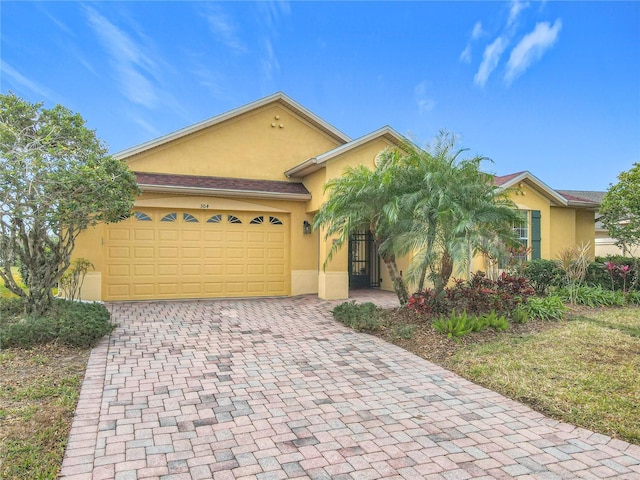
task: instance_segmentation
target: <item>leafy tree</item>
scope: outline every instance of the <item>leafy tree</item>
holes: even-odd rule
[[[609,231],[611,236],[617,239],[617,245],[623,248],[625,252],[631,254],[634,246],[640,246],[640,164],[634,163],[632,168],[628,171],[622,172],[618,177],[618,183],[609,187],[601,203],[600,210],[604,227]]]
[[[125,164],[107,155],[106,147],[97,139],[94,131],[88,129],[82,117],[59,105],[47,110],[40,104],[32,104],[10,93],[0,95],[0,276],[9,290],[22,298],[26,314],[43,314],[52,306],[52,289],[70,265],[70,259],[78,234],[83,230],[100,222],[115,222],[129,216],[138,190],[135,177]],[[27,290],[22,290],[14,279],[10,268],[19,264]]]
[[[459,158],[467,150],[456,147],[453,135],[442,131],[429,150],[404,147],[408,153],[403,157],[407,177],[412,183],[406,187],[401,203],[406,213],[404,226],[395,242],[395,249],[398,254],[414,254],[413,261],[408,271],[408,278],[417,284],[418,291],[422,291],[428,272],[437,293],[442,292],[454,271],[454,265],[458,264],[458,272],[469,266],[473,257],[491,245],[508,245],[514,242],[513,222],[519,217],[515,206],[501,190],[493,184],[492,176],[481,171],[480,167],[486,157],[476,156],[465,159]]]
[[[360,231],[370,231],[384,263],[388,271],[400,303],[404,305],[408,299],[408,291],[397,265],[393,248],[385,247],[394,236],[394,227],[397,223],[398,203],[402,190],[403,173],[399,167],[396,153],[390,153],[379,161],[375,169],[371,170],[362,165],[347,168],[343,175],[326,183],[325,191],[329,193],[329,200],[323,204],[314,220],[314,228],[325,227],[325,238],[336,237],[336,241],[332,243],[324,266],[348,240],[351,234]]]

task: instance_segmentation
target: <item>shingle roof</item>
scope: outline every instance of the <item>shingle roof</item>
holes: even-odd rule
[[[568,198],[571,197],[575,197],[600,204],[606,192],[602,191],[590,191],[568,190],[558,190],[559,193]]]
[[[228,192],[276,195],[310,196],[309,192],[302,183],[296,182],[217,177],[189,175],[182,175],[138,172],[134,172],[138,183],[143,190],[151,190],[155,187],[182,189],[194,189],[213,192]]]
[[[521,175],[525,173],[525,171],[521,171],[516,173],[500,176],[494,176],[494,184],[498,186],[500,186]]]

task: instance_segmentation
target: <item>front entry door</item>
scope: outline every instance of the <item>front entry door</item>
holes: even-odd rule
[[[380,265],[378,252],[371,233],[355,233],[350,236],[349,245],[349,288],[354,289],[371,288],[380,286]]]

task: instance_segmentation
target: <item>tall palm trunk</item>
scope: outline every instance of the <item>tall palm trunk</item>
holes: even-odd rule
[[[449,251],[445,249],[442,254],[439,272],[437,272],[435,290],[437,294],[443,291],[447,284],[453,272],[453,259]]]
[[[395,261],[395,255],[383,255],[381,257],[388,271],[393,284],[394,290],[399,300],[401,305],[405,305],[408,301],[408,290]]]

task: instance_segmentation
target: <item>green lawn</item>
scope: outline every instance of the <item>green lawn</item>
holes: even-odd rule
[[[449,366],[467,378],[514,399],[530,405],[537,410],[557,419],[640,445],[640,329],[640,307],[587,311],[561,324],[556,328],[527,337],[504,336],[498,341],[482,345],[470,345],[457,352]]]

